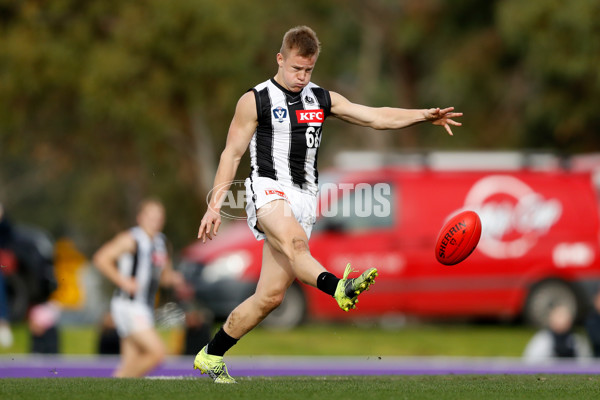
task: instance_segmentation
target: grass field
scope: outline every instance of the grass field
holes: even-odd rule
[[[98,378],[0,379],[0,400],[108,399],[112,400],[129,399],[159,400],[196,399],[300,400],[317,399],[335,400],[364,399],[486,399],[600,399],[600,375],[496,375],[362,376],[280,377],[238,378],[239,385],[216,385],[206,377],[194,379],[125,379],[119,380]],[[525,345],[535,331],[529,327],[505,325],[422,324],[405,326],[400,329],[382,329],[378,325],[328,324],[324,325],[307,325],[291,331],[282,332],[257,329],[238,343],[229,354],[233,356],[262,355],[325,355],[446,356],[519,357]],[[61,332],[62,354],[89,354],[94,352],[98,333],[94,327],[64,327]],[[0,353],[28,353],[28,333],[24,326],[15,326],[15,346]],[[182,337],[175,331],[162,331],[164,338],[173,350]]]
[[[362,376],[342,377],[301,377],[240,379],[238,385],[215,385],[208,379],[180,379],[176,380],[73,378],[45,379],[0,379],[0,398],[4,400],[28,400],[41,398],[45,400],[74,399],[80,400],[101,399],[187,400],[191,399],[230,400],[235,399],[246,400],[302,400],[317,399],[338,400],[361,399],[433,399],[437,400],[456,399],[504,399],[600,399],[600,377],[579,375],[457,375],[453,376],[389,376],[367,377]]]
[[[535,330],[529,327],[497,324],[487,325],[447,324],[422,324],[410,325],[397,329],[383,329],[376,324],[364,324],[360,325],[348,324],[315,324],[303,326],[286,332],[265,330],[259,327],[241,340],[228,354],[233,355],[327,355],[331,356],[356,355],[419,356],[450,356],[519,357]],[[98,331],[95,327],[72,327],[62,327],[60,334],[60,348],[62,354],[92,354],[96,352]],[[23,354],[29,352],[29,336],[25,326],[14,326],[15,344],[11,349],[0,349],[0,354]],[[162,331],[163,336],[173,354],[177,354],[183,340],[182,333],[177,331]]]

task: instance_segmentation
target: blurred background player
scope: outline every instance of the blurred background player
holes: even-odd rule
[[[552,358],[579,358],[590,357],[591,353],[588,342],[573,330],[574,317],[570,309],[563,305],[556,305],[550,311],[548,317],[547,327],[537,332],[528,343],[523,354],[524,360],[530,362],[543,361]]]
[[[10,326],[9,313],[8,301],[6,293],[6,289],[5,285],[4,278],[0,270],[0,347],[8,348],[12,346],[13,342],[13,338],[12,331]]]
[[[178,291],[187,289],[181,274],[173,270],[168,252],[166,239],[162,232],[165,221],[165,209],[160,201],[153,199],[142,201],[137,214],[137,226],[120,233],[97,251],[93,259],[95,266],[111,281],[117,286],[111,301],[111,315],[120,338],[121,363],[114,373],[114,377],[136,377],[143,376],[161,363],[166,355],[166,348],[155,328],[153,311],[156,294],[159,284],[174,288]]]
[[[341,279],[328,271],[310,254],[308,241],[316,216],[318,184],[317,156],[320,145],[324,120],[330,115],[352,124],[378,129],[398,129],[427,121],[443,127],[452,135],[450,125],[462,125],[451,119],[463,115],[453,112],[453,108],[407,109],[385,107],[375,108],[352,103],[339,94],[326,90],[310,81],[320,50],[320,43],[314,31],[307,26],[298,26],[285,33],[280,51],[276,56],[278,70],[274,77],[254,87],[239,99],[228,133],[226,145],[221,155],[208,208],[201,222],[198,235],[203,241],[217,234],[221,221],[219,213],[224,196],[234,178],[243,154],[250,148],[252,172],[246,181],[248,224],[257,240],[264,240],[261,272],[255,293],[231,312],[222,328],[198,354],[193,366],[210,375],[216,383],[236,383],[228,374],[222,356],[244,335],[256,326],[282,302],[286,291],[295,279],[316,288],[333,297],[344,312],[356,308],[357,296],[373,283],[377,273],[376,268],[369,268],[358,277],[350,279],[349,274],[353,272],[349,263]]]

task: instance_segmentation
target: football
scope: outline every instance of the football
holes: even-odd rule
[[[445,265],[455,265],[466,259],[475,249],[479,241],[481,235],[482,227],[481,221],[477,213],[470,211],[463,211],[451,217],[443,226],[438,236],[435,250],[435,254],[438,261]]]

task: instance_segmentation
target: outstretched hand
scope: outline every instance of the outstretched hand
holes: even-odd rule
[[[213,210],[209,207],[204,216],[201,223],[198,234],[198,239],[201,239],[204,244],[207,238],[212,241],[213,235],[217,236],[218,229],[221,224],[221,218],[220,214]],[[211,229],[213,233],[211,234]]]
[[[449,107],[444,109],[436,108],[429,109],[424,112],[425,119],[432,122],[432,124],[442,126],[445,128],[449,135],[454,135],[449,125],[461,126],[462,124],[453,120],[453,118],[457,117],[461,117],[464,113],[453,112],[455,107]]]

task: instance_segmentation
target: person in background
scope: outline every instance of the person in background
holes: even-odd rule
[[[0,347],[8,348],[12,346],[13,342],[13,338],[9,316],[9,307],[4,276],[5,269],[9,268],[8,262],[14,262],[14,256],[9,251],[7,247],[10,242],[12,234],[12,228],[8,219],[6,218],[2,204],[0,202],[0,289]]]
[[[94,265],[111,281],[117,286],[111,301],[111,315],[120,338],[121,363],[113,375],[117,377],[142,377],[162,363],[166,355],[166,348],[155,328],[153,311],[156,294],[159,284],[179,290],[187,290],[183,276],[178,272],[173,270],[167,248],[167,241],[162,232],[165,221],[165,210],[163,204],[154,198],[141,202],[137,216],[137,226],[117,234],[114,238],[103,245],[93,256]]]
[[[10,324],[8,299],[7,297],[5,283],[2,271],[0,271],[0,347],[8,348],[12,346],[13,342],[13,337],[11,328]]]
[[[7,217],[2,205],[0,203],[0,346],[7,347],[12,346],[13,338],[9,322],[9,314],[4,275],[16,274],[18,270],[26,271],[26,274],[39,279],[36,284],[27,286],[29,301],[28,324],[30,335],[31,353],[59,353],[58,328],[57,324],[61,311],[60,304],[48,298],[56,287],[51,255],[41,250],[44,246],[40,245],[33,236],[20,235]]]
[[[211,338],[213,322],[213,317],[211,313],[200,307],[190,307],[185,313],[185,339],[182,353],[186,355],[195,355],[198,348],[201,348],[209,342]]]
[[[9,318],[9,314],[8,299],[6,293],[4,278],[2,273],[0,270],[0,347],[8,348],[12,346],[13,342],[13,337]]]
[[[28,324],[31,337],[31,352],[41,354],[56,354],[60,352],[59,329],[59,320],[62,312],[61,305],[57,302],[49,299],[48,301],[34,305],[29,312],[28,320]]]
[[[532,362],[543,361],[552,358],[582,358],[589,357],[591,353],[588,342],[573,330],[574,317],[570,309],[563,305],[557,305],[550,310],[548,317],[547,327],[539,331],[534,335],[525,348],[523,356],[525,361]]]
[[[98,341],[98,354],[110,355],[115,354],[120,354],[120,339],[110,312],[107,312],[102,316],[100,329],[100,333]]]
[[[600,289],[594,297],[593,302],[593,306],[585,321],[585,328],[592,347],[594,357],[600,357]]]

